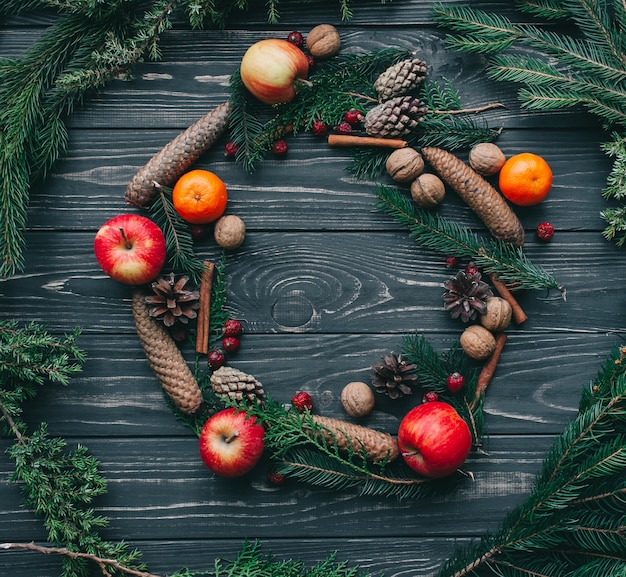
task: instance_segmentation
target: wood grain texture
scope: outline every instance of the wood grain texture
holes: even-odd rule
[[[223,30],[189,30],[182,19],[162,37],[163,60],[137,65],[130,80],[110,82],[69,119],[69,148],[47,182],[32,191],[28,214],[26,270],[13,278],[0,280],[0,319],[43,322],[57,335],[81,327],[80,346],[88,353],[84,369],[67,387],[49,386],[25,408],[30,426],[46,421],[51,434],[85,445],[100,462],[110,490],[96,502],[96,511],[111,520],[103,535],[141,549],[151,571],[165,576],[184,566],[197,571],[211,568],[216,557],[234,558],[243,540],[259,538],[266,551],[312,564],[332,554],[375,575],[431,577],[454,550],[496,529],[504,516],[527,497],[548,448],[576,413],[581,391],[593,379],[613,346],[623,343],[626,321],[623,250],[603,240],[600,212],[610,205],[601,196],[611,164],[600,148],[607,136],[591,116],[574,111],[538,115],[519,108],[515,87],[487,80],[484,58],[450,53],[445,47],[444,32],[433,25],[430,0],[395,0],[382,6],[378,0],[354,0],[352,21],[342,23],[335,0],[301,2],[284,0],[278,25],[267,25],[264,3],[256,3],[241,21],[233,21]],[[365,498],[290,483],[277,489],[266,482],[267,463],[235,483],[212,477],[198,458],[196,436],[169,411],[159,384],[147,364],[130,313],[131,288],[112,281],[100,271],[91,249],[95,232],[107,218],[133,209],[124,204],[124,191],[132,176],[157,150],[211,108],[228,99],[228,80],[248,45],[264,37],[284,37],[292,30],[306,31],[322,21],[338,25],[346,53],[395,46],[417,51],[429,64],[431,78],[458,86],[466,107],[497,101],[506,107],[484,115],[491,126],[504,128],[498,142],[507,156],[527,150],[543,155],[554,170],[554,186],[547,200],[536,207],[515,208],[527,232],[524,253],[567,287],[567,301],[545,291],[528,291],[518,296],[529,317],[525,325],[507,329],[508,339],[485,402],[486,455],[473,454],[466,466],[475,476],[449,495],[424,503]],[[351,380],[370,381],[370,366],[384,353],[400,349],[404,337],[415,332],[426,336],[437,351],[444,352],[457,340],[463,327],[442,310],[442,284],[451,274],[442,255],[421,248],[400,225],[374,208],[374,186],[387,177],[360,183],[347,172],[351,151],[331,148],[310,134],[291,136],[286,160],[268,159],[251,175],[223,157],[225,137],[196,164],[219,174],[229,187],[228,212],[242,216],[248,231],[243,248],[227,256],[228,310],[245,325],[242,347],[228,362],[260,380],[271,397],[286,403],[297,390],[309,391],[319,414],[346,419],[339,398],[342,387]],[[7,481],[13,466],[5,452],[11,439],[0,437],[0,541],[45,541],[41,521],[22,505],[19,487]],[[22,55],[55,17],[49,14],[11,18],[0,24],[0,57]],[[1,552],[0,577],[53,577],[60,574],[59,559],[30,553]],[[420,392],[398,403],[378,394],[374,413],[359,422],[394,434],[405,411],[420,401]],[[437,212],[484,236],[484,227],[451,190]],[[550,244],[539,243],[532,231],[545,219],[558,229]],[[508,2],[482,1],[471,5],[519,19]],[[199,258],[217,260],[218,249],[210,239],[195,245]],[[191,342],[182,352],[192,368],[196,359]]]

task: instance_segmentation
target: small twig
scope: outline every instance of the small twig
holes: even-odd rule
[[[457,115],[460,114],[476,114],[484,112],[489,110],[501,108],[507,108],[504,104],[496,102],[495,103],[491,103],[481,106],[473,108],[460,109],[456,110],[431,110],[427,111],[427,114]]]
[[[205,260],[199,290],[199,308],[197,320],[196,353],[208,355],[210,319],[210,314],[211,294],[214,271],[215,267],[213,263]]]
[[[100,566],[101,570],[104,575],[110,575],[106,568],[107,567],[113,568],[126,574],[138,577],[159,577],[159,576],[148,572],[136,570],[125,566],[115,559],[102,558],[92,554],[81,552],[72,551],[66,548],[39,546],[33,542],[28,543],[4,543],[0,544],[0,549],[9,550],[25,550],[32,551],[44,554],[54,554],[63,555],[73,559],[85,559],[93,562]]]
[[[327,142],[329,146],[346,147],[357,146],[371,146],[397,149],[408,147],[408,142],[404,140],[400,139],[382,138],[350,135],[332,134],[328,136]]]
[[[494,287],[501,297],[511,305],[512,309],[512,314],[514,322],[517,325],[524,323],[528,317],[517,300],[508,288],[502,281],[498,280],[495,274],[491,273],[489,276]]]
[[[502,352],[507,340],[507,335],[501,332],[496,335],[496,346],[494,351],[484,365],[478,377],[476,391],[471,407],[475,407],[479,400],[485,393],[488,386],[494,374]]]

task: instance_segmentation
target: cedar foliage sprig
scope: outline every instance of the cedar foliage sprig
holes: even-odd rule
[[[624,501],[626,497],[626,347],[615,347],[596,377],[582,392],[577,417],[566,428],[549,450],[530,497],[507,516],[496,533],[485,537],[478,543],[456,552],[439,571],[439,577],[489,576],[516,577],[522,574],[545,575],[580,575],[593,576],[622,575],[626,564],[626,534],[624,530]]]
[[[554,279],[546,270],[530,261],[520,248],[516,248],[495,239],[484,241],[470,230],[437,214],[418,208],[408,197],[395,187],[378,185],[374,193],[378,199],[377,208],[390,215],[409,229],[410,234],[420,245],[443,254],[473,259],[480,269],[489,274],[494,273],[503,282],[512,282],[523,289],[557,289],[565,299],[565,288]]]
[[[448,45],[458,51],[484,54],[488,56],[487,74],[495,80],[513,82],[520,85],[518,95],[522,106],[532,111],[549,111],[582,107],[598,118],[604,129],[614,131],[613,141],[603,148],[615,161],[602,196],[621,202],[621,206],[605,210],[601,214],[608,224],[604,231],[604,237],[622,247],[626,242],[626,165],[623,142],[625,138],[626,118],[626,6],[621,0],[594,2],[587,0],[575,0],[565,3],[558,0],[543,0],[539,2],[518,2],[519,10],[548,23],[563,22],[574,28],[576,33],[566,33],[543,28],[535,24],[515,23],[502,15],[450,4],[439,4],[434,7],[434,14],[437,22],[451,31],[447,38]],[[518,44],[529,50],[522,52],[513,50]]]
[[[81,551],[106,558],[115,558],[125,566],[142,569],[136,562],[140,555],[137,551],[130,551],[125,543],[112,543],[101,539],[97,531],[108,524],[106,519],[93,513],[93,500],[106,492],[106,482],[98,470],[98,464],[82,445],[70,450],[65,440],[48,436],[47,426],[44,422],[30,435],[21,416],[25,402],[35,397],[44,385],[51,383],[67,385],[71,377],[82,370],[85,354],[75,343],[80,333],[76,330],[60,339],[51,335],[42,324],[32,323],[20,327],[16,321],[0,322],[0,421],[4,432],[16,440],[7,452],[16,465],[9,480],[20,484],[26,505],[41,517],[48,534],[48,541],[71,551]],[[88,576],[91,569],[83,560],[65,556],[62,576],[67,577]]]

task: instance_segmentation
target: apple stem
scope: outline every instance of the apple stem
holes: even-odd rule
[[[132,245],[125,234],[124,230],[121,226],[120,228],[120,233],[126,245],[127,249],[131,249],[132,247]]]
[[[236,439],[239,435],[240,434],[238,430],[236,430],[229,436],[224,438],[224,442],[229,443]]]
[[[419,451],[414,451],[412,452],[402,453],[402,457],[407,457],[414,456],[419,454]]]

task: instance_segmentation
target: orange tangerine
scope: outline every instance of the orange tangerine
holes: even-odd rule
[[[226,208],[228,198],[226,185],[219,177],[210,171],[198,169],[187,172],[177,180],[172,191],[172,203],[178,214],[186,221],[193,224],[204,224],[212,222],[221,217]]]
[[[499,175],[499,188],[503,195],[512,203],[521,206],[532,206],[544,200],[551,188],[553,175],[550,167],[544,158],[536,154],[525,152],[510,157],[501,168]]]

